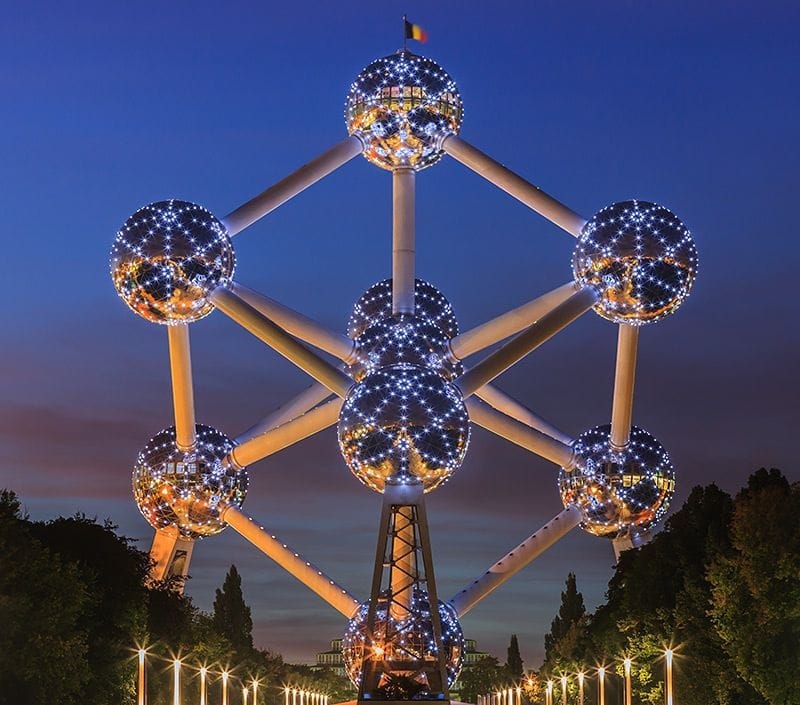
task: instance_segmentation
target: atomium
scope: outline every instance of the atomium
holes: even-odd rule
[[[142,514],[157,531],[151,554],[156,575],[186,575],[190,550],[179,542],[216,534],[228,524],[351,621],[344,642],[348,674],[368,698],[379,689],[364,659],[380,658],[394,665],[380,673],[409,673],[422,682],[438,658],[427,590],[436,594],[424,496],[450,479],[466,457],[472,422],[561,467],[558,483],[564,510],[499,560],[502,570],[489,569],[439,607],[448,682],[456,680],[463,654],[463,637],[458,619],[579,523],[587,532],[612,539],[615,551],[625,550],[664,517],[674,490],[675,474],[667,452],[650,434],[631,424],[639,329],[676,311],[690,293],[697,270],[697,253],[687,227],[665,207],[631,199],[606,207],[587,220],[459,137],[463,108],[456,85],[437,63],[404,50],[370,63],[352,84],[344,110],[349,137],[219,220],[191,202],[161,201],[137,210],[118,232],[112,249],[111,274],[117,293],[134,312],[152,323],[167,324],[176,426],[162,431],[140,452],[133,478],[134,494]],[[232,280],[235,260],[229,235],[235,235],[359,154],[393,174],[392,277],[370,286],[354,305],[344,335]],[[415,277],[415,173],[448,154],[576,238],[570,281],[461,334],[451,304],[436,287]],[[362,484],[384,495],[371,600],[363,603],[240,510],[247,490],[247,474],[240,466],[257,462],[337,423],[339,448],[348,468]],[[216,308],[311,376],[316,383],[232,440],[216,430],[195,423],[188,325]],[[618,341],[611,423],[588,430],[575,440],[495,385],[495,378],[591,309],[617,325]],[[369,604],[377,606],[372,634],[366,634]],[[490,350],[466,372],[461,360]],[[470,287],[486,286],[474,275]],[[433,697],[447,697],[444,685]]]
[[[362,483],[378,492],[382,492],[387,479],[412,481],[415,477],[422,482],[427,493],[448,480],[461,464],[466,453],[470,432],[468,415],[459,391],[433,370],[407,365],[393,365],[376,371],[354,386],[346,398],[340,414],[338,433],[340,449],[349,468]]]
[[[196,428],[196,446],[191,452],[183,452],[177,447],[175,427],[164,429],[151,439],[139,453],[132,479],[134,496],[141,513],[153,528],[160,529],[175,526],[183,538],[194,539],[217,534],[226,527],[219,517],[219,505],[224,504],[240,508],[247,492],[248,478],[245,470],[233,467],[225,458],[235,445],[229,438],[214,428],[198,424]]]
[[[342,649],[345,668],[352,683],[358,688],[365,658],[375,658],[389,662],[396,662],[402,669],[402,664],[411,660],[430,661],[436,658],[437,651],[433,633],[428,595],[424,589],[415,589],[407,619],[397,619],[391,615],[386,597],[378,600],[373,631],[369,635],[367,626],[369,601],[364,602],[346,628]],[[461,671],[464,655],[464,641],[463,632],[453,606],[439,600],[439,613],[448,684],[452,686]],[[417,671],[408,675],[424,684],[425,680],[423,672]]]
[[[348,322],[347,331],[348,336],[355,339],[359,337],[374,325],[392,317],[392,279],[385,279],[369,287],[354,305]],[[458,323],[451,305],[444,295],[436,287],[425,281],[415,278],[414,286],[415,310],[414,314],[416,318],[436,325],[448,340],[458,335],[459,329]]]
[[[445,71],[434,61],[403,50],[391,55],[375,60],[362,70],[352,85],[346,101],[345,119],[349,133],[358,137],[364,145],[364,156],[375,165],[388,170],[405,167],[420,170],[437,162],[444,155],[439,145],[445,137],[459,133],[463,112],[462,102],[455,83]]]
[[[234,272],[235,258],[231,242],[223,225],[202,206],[174,199],[150,204],[136,211],[124,224],[117,234],[112,248],[110,265],[113,283],[119,295],[134,312],[149,321],[168,325],[193,322],[209,314],[214,309],[207,295],[219,286],[228,283]]]
[[[578,459],[576,468],[572,470],[561,469],[559,476],[559,488],[564,506],[578,506],[582,515],[582,528],[595,535],[613,538],[646,532],[664,516],[674,493],[675,483],[675,472],[667,452],[651,434],[636,426],[632,426],[628,445],[621,449],[615,449],[610,442],[611,425],[605,424],[586,431],[577,438],[573,445]]]
[[[654,322],[675,311],[690,293],[697,269],[697,254],[690,232],[677,217],[663,206],[643,201],[632,200],[613,204],[596,213],[584,226],[573,256],[573,270],[577,281],[597,288],[602,296],[595,309],[600,315],[614,322],[638,325]]]

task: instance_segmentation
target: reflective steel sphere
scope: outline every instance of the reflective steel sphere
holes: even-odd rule
[[[118,294],[134,312],[149,321],[162,324],[190,323],[207,315],[213,308],[207,297],[216,287],[228,283],[234,271],[235,259],[232,243],[220,221],[203,207],[184,201],[171,200],[153,203],[142,208],[132,215],[117,233],[111,252],[111,275]]]
[[[460,130],[463,111],[462,102],[455,83],[439,65],[428,59],[402,49],[397,53],[374,61],[362,71],[351,86],[345,105],[345,119],[349,134],[358,136],[364,145],[364,154],[369,161],[382,168],[391,170],[400,167],[411,167],[418,171],[435,163],[442,157],[441,142],[447,136],[457,134]]]
[[[413,365],[433,370],[447,379],[453,379],[463,371],[463,365],[449,354],[449,340],[437,325],[424,319],[420,319],[414,316],[398,316],[385,319],[369,328],[357,338],[358,363],[353,370],[359,379],[381,368],[397,364]]]
[[[338,432],[340,449],[347,465],[361,482],[377,492],[382,492],[388,479],[399,482],[419,480],[427,493],[446,481],[462,463],[468,445],[470,430],[467,411],[459,390],[433,371],[414,366],[396,365],[375,371],[351,388],[340,413]]]
[[[392,316],[392,278],[373,284],[359,299],[355,304],[348,323],[347,331],[349,336],[355,339],[362,335],[367,329]],[[419,279],[415,279],[415,318],[435,324],[448,339],[458,335],[458,324],[450,303],[436,287]]]
[[[409,617],[403,620],[397,620],[388,613],[386,597],[378,602],[372,639],[367,631],[367,622],[369,602],[364,602],[349,623],[343,639],[342,651],[344,663],[348,676],[355,687],[359,688],[364,658],[373,658],[386,662],[386,670],[390,670],[393,662],[398,664],[397,670],[403,670],[401,662],[420,659],[431,660],[437,657],[430,615],[430,604],[427,593],[423,588],[415,587]],[[446,667],[448,686],[452,686],[461,670],[464,651],[464,640],[463,633],[454,608],[440,599],[439,606],[443,650],[446,656]],[[413,678],[425,683],[423,672],[419,671],[408,674]]]
[[[208,426],[196,424],[197,443],[194,451],[186,453],[177,448],[174,426],[163,430],[151,439],[139,454],[132,478],[135,500],[142,514],[155,530],[175,525],[183,537],[193,539],[218,534],[226,525],[219,519],[219,504],[223,503],[240,508],[244,500],[248,485],[247,472],[222,461],[235,444],[219,431]]]
[[[598,314],[613,322],[639,325],[656,321],[675,311],[690,293],[697,269],[697,254],[690,232],[678,218],[666,208],[649,202],[632,200],[614,204],[599,211],[584,226],[573,256],[573,271],[577,281],[594,286],[602,296],[594,308]]]
[[[629,445],[621,451],[613,450],[610,443],[610,423],[589,430],[580,435],[573,444],[578,459],[576,468],[570,471],[562,468],[559,474],[559,485],[562,501],[565,507],[572,505],[580,509],[583,516],[582,528],[595,535],[613,538],[637,534],[650,528],[663,517],[671,501],[675,486],[675,472],[667,452],[653,436],[641,428],[632,426]]]

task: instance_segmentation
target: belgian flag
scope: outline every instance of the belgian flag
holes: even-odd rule
[[[427,32],[419,25],[410,23],[407,19],[404,18],[405,30],[405,38],[416,40],[423,43],[427,41],[428,37]]]

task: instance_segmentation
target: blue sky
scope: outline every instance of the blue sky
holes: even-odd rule
[[[714,482],[733,492],[761,465],[781,467],[792,479],[800,479],[793,435],[798,423],[798,316],[794,280],[800,248],[795,234],[800,113],[796,29],[800,11],[790,3],[520,2],[357,3],[23,3],[5,9],[0,29],[0,208],[4,218],[0,395],[0,484],[15,488],[34,518],[81,510],[112,519],[146,548],[152,535],[130,499],[130,468],[141,445],[172,420],[165,330],[135,318],[116,297],[108,275],[108,254],[115,231],[132,212],[147,202],[173,197],[196,201],[221,216],[345,136],[342,108],[348,86],[363,65],[400,47],[403,13],[426,28],[431,40],[415,49],[442,64],[458,83],[466,107],[462,136],[586,216],[612,202],[635,197],[660,202],[680,216],[695,235],[701,267],[692,297],[676,315],[642,331],[634,416],[670,450],[678,470],[677,507],[693,485]],[[341,330],[359,293],[390,273],[391,185],[389,175],[359,158],[235,238],[238,280]],[[418,273],[449,296],[463,330],[569,280],[573,239],[452,160],[444,160],[417,179]],[[429,497],[429,512],[440,593],[450,596],[560,510],[554,467],[476,429],[466,463],[450,483]],[[330,431],[253,466],[247,510],[359,596],[367,594],[380,501],[351,478]],[[340,617],[228,530],[197,546],[188,591],[206,609],[231,560],[237,563],[254,613],[257,641],[293,660],[309,660],[345,629]],[[614,558],[608,543],[577,531],[464,618],[465,633],[502,658],[511,633],[518,633],[526,666],[536,667],[567,571],[573,570],[590,606],[601,600]],[[198,419],[234,436],[306,385],[303,375],[217,313],[192,326]],[[609,419],[615,334],[613,326],[591,313],[501,378],[499,384],[573,435]]]

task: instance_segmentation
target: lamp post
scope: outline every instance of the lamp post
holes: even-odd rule
[[[257,703],[258,697],[257,699],[259,681],[258,680],[254,678],[252,682],[253,701],[253,705],[257,705]]]
[[[521,696],[521,690],[522,690],[520,686],[517,686],[516,691],[516,705],[522,705]]]
[[[567,675],[562,675],[560,680],[561,680],[562,701],[562,705],[567,705]]]
[[[227,671],[222,671],[222,705],[228,705],[227,694],[227,689],[228,679],[229,675]]]
[[[584,705],[584,674],[581,670],[578,674],[579,694],[579,705]]]
[[[625,705],[632,705],[631,670],[631,659],[626,657],[623,662],[624,666],[625,688]]]
[[[174,677],[173,688],[173,705],[180,705],[180,671],[181,663],[180,659],[175,659],[173,662],[173,673]]]
[[[145,705],[145,692],[146,688],[145,683],[145,657],[146,653],[145,649],[141,648],[138,651],[138,686],[137,705]]]
[[[546,688],[546,705],[552,705],[553,680],[548,680]]]
[[[605,669],[602,665],[598,669],[598,681],[599,701],[599,705],[605,705]]]
[[[200,705],[206,705],[207,701],[207,684],[206,682],[207,670],[205,666],[200,668]]]
[[[665,650],[666,668],[666,682],[665,686],[666,692],[666,705],[673,705],[673,687],[672,676],[673,654],[673,650],[669,648]]]

